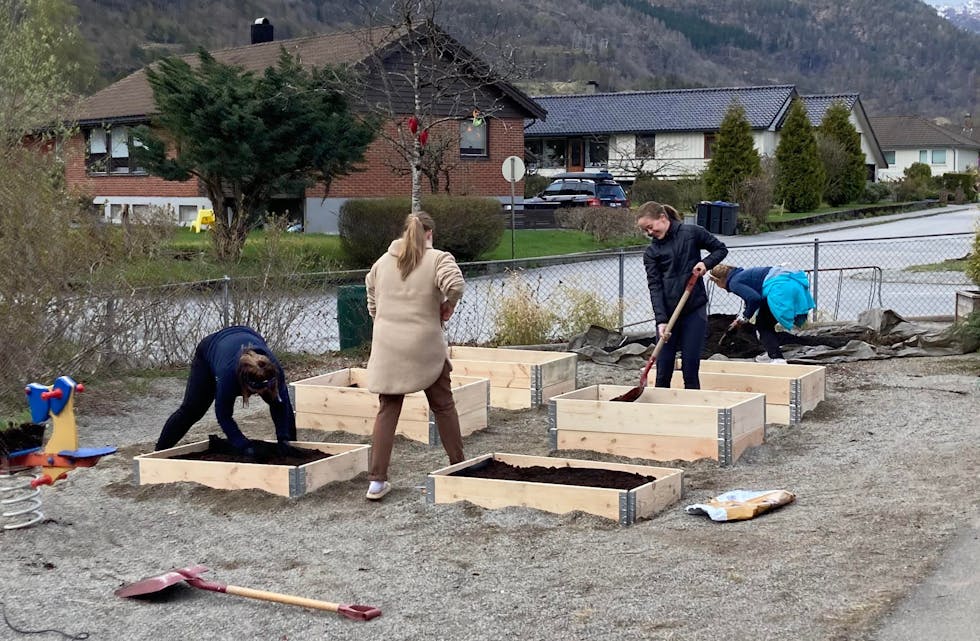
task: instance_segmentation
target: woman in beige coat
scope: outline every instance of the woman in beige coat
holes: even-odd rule
[[[368,389],[379,395],[380,407],[374,424],[367,499],[379,500],[389,492],[388,471],[395,432],[405,394],[423,390],[434,414],[442,443],[452,464],[464,460],[461,434],[450,382],[451,368],[443,325],[452,315],[464,289],[463,276],[452,254],[432,248],[433,220],[426,212],[418,212],[407,216],[402,237],[392,242],[385,254],[375,262],[366,278],[368,312],[374,320],[371,352],[368,363]]]

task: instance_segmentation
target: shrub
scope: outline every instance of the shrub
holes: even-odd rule
[[[608,301],[601,298],[597,292],[600,287],[579,287],[562,283],[558,288],[555,293],[559,300],[560,314],[557,321],[558,332],[559,336],[566,339],[586,331],[590,325],[596,325],[607,328],[617,327],[620,323],[620,305],[618,301]]]
[[[975,285],[980,286],[980,222],[976,227],[975,237],[973,242],[972,253],[968,256],[965,271],[967,275]]]
[[[866,204],[873,204],[888,199],[891,195],[891,190],[887,184],[878,182],[876,183],[866,183],[864,190],[860,198],[860,202]]]
[[[775,188],[774,164],[771,158],[765,158],[761,164],[761,171],[759,175],[746,178],[735,188],[734,197],[740,206],[739,213],[739,229],[745,233],[757,233],[767,230],[768,213],[772,207]]]
[[[737,198],[734,193],[745,180],[761,174],[760,157],[754,145],[751,127],[744,108],[736,99],[729,106],[721,123],[710,161],[703,177],[709,200],[731,200]]]
[[[549,177],[535,174],[527,174],[524,179],[524,197],[528,198],[536,196],[546,189],[553,180]]]
[[[490,296],[490,306],[494,319],[494,329],[491,341],[499,345],[529,345],[547,343],[553,336],[557,315],[540,296],[541,279],[533,286],[524,280],[518,273],[513,272],[501,286],[500,296]]]
[[[817,147],[813,131],[805,107],[800,99],[794,99],[784,124],[776,153],[778,166],[777,175],[777,196],[789,212],[806,212],[817,208],[821,201],[825,177],[817,151]]]
[[[693,213],[696,209],[696,204],[707,198],[704,183],[700,176],[666,180],[653,177],[641,177],[636,180],[630,190],[630,198],[633,205],[637,206],[648,201],[654,201],[674,206],[680,212]]]
[[[977,196],[975,181],[976,181],[976,175],[969,173],[950,173],[943,174],[941,178],[943,188],[957,195],[957,203],[971,202],[975,200]]]
[[[866,181],[865,155],[861,148],[861,136],[850,121],[850,110],[840,101],[835,101],[827,110],[819,127],[818,144],[826,179],[824,198],[829,204],[835,206],[855,201],[862,195]]]
[[[498,200],[485,198],[433,196],[422,199],[422,208],[433,216],[435,224],[434,243],[436,247],[452,253],[459,262],[474,260],[499,244],[503,234],[503,220]],[[406,197],[349,200],[341,207],[339,222],[342,252],[354,267],[368,267],[387,250],[390,243],[401,235],[405,218],[410,210],[410,199]]]

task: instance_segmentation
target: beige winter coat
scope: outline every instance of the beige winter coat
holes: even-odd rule
[[[368,388],[372,393],[405,394],[426,389],[437,380],[448,357],[448,347],[441,320],[440,304],[446,300],[458,302],[463,295],[464,283],[461,271],[450,253],[428,247],[416,267],[403,282],[397,263],[402,240],[391,242],[386,253],[374,263],[366,278],[368,312],[374,320],[372,344],[368,365]]]

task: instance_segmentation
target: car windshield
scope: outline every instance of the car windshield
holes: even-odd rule
[[[625,192],[619,184],[598,184],[598,196],[601,198],[613,198],[626,200]]]

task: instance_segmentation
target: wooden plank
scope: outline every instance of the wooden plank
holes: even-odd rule
[[[306,390],[297,389],[295,403],[297,413],[301,412],[345,416],[372,418],[376,415],[380,406],[377,395],[371,393],[364,389],[343,387],[317,387]]]
[[[316,429],[328,431],[343,431],[363,435],[372,433],[375,417],[357,417],[301,412],[296,412],[296,426],[302,429]]]
[[[558,352],[539,350],[529,350],[498,348],[487,348],[455,345],[449,347],[450,359],[455,364],[455,359],[504,363],[541,364],[561,360],[571,355],[577,358],[577,354],[565,352]]]
[[[715,391],[755,393],[765,394],[768,402],[786,405],[790,402],[790,387],[791,379],[750,374],[702,372],[699,376],[702,390]],[[682,389],[684,385],[682,373],[675,370],[671,380],[671,387],[677,389]]]
[[[182,482],[191,482],[218,489],[234,490],[249,489],[259,489],[285,497],[290,497],[290,473],[295,467],[290,466],[177,459],[173,457],[191,452],[207,450],[208,442],[204,441],[194,444],[173,448],[136,457],[140,485]],[[302,465],[307,481],[307,492],[333,480],[352,477],[367,470],[367,453],[371,447],[366,445],[311,442],[292,442],[295,446],[310,449],[315,449],[337,455]],[[315,484],[310,485],[309,480],[312,475]],[[331,470],[336,465],[338,470]]]
[[[659,435],[655,436],[640,434],[606,433],[591,431],[557,429],[557,450],[586,450],[628,457],[660,461],[682,460],[691,461],[707,458],[719,461],[719,442],[717,437],[692,437],[669,435]]]
[[[658,513],[681,499],[683,487],[683,470],[673,469],[665,474],[656,475],[657,481],[648,483],[634,490],[636,506],[636,518],[650,519]]]
[[[783,364],[761,363],[733,360],[713,360],[708,359],[700,361],[700,372],[729,373],[768,376],[773,376],[783,378],[799,378],[815,371],[825,369],[821,366],[794,364]]]
[[[453,377],[453,382],[458,384],[453,388],[453,396],[458,414],[469,413],[476,409],[486,410],[488,402],[488,393],[490,385],[489,379],[484,378],[466,377]]]
[[[669,405],[645,403],[642,398],[632,403],[602,401],[556,400],[556,427],[560,429],[587,430],[603,433],[640,434],[651,436],[656,435],[669,435],[716,438],[718,431],[718,409],[710,406]]]
[[[791,425],[790,407],[788,405],[766,404],[766,419],[768,423],[784,425]]]
[[[486,378],[490,379],[492,387],[505,388],[530,389],[532,364],[522,363],[463,360],[452,360],[453,371],[465,376]]]
[[[731,406],[732,423],[731,436],[734,438],[740,435],[764,428],[766,421],[766,396],[759,394],[752,398]]]
[[[490,458],[519,467],[540,466],[615,470],[653,476],[658,480],[637,487],[637,516],[648,518],[668,505],[669,498],[679,499],[683,472],[679,469],[605,462],[499,453],[495,453],[466,461],[431,473],[433,493],[432,503],[450,503],[464,500],[489,509],[517,506],[528,507],[554,513],[581,511],[619,521],[621,509],[620,498],[623,491],[604,488],[573,486],[543,483],[508,481],[467,477],[449,476],[454,472],[476,465]]]
[[[351,385],[351,370],[347,368],[332,372],[304,379],[291,383],[294,387],[301,386],[327,386],[346,387]]]
[[[731,449],[731,459],[732,463],[738,461],[744,452],[750,447],[754,447],[763,444],[764,440],[765,432],[764,428],[760,428],[733,438]]]
[[[370,449],[370,445],[301,442],[293,445],[310,449],[316,449],[331,454],[330,465],[317,465],[318,460],[301,466],[305,476],[305,495],[332,482],[349,480],[368,470]]]
[[[541,369],[541,386],[545,388],[570,381],[574,384],[576,376],[578,355],[574,353],[560,353],[553,360],[541,362],[539,365]]]
[[[822,367],[818,370],[805,375],[800,379],[801,397],[801,414],[813,409],[826,398],[825,373],[826,369]]]
[[[482,408],[475,408],[468,412],[464,413],[458,413],[461,433],[464,437],[477,431],[484,429],[488,426],[488,412],[485,402]],[[434,443],[429,444],[434,446]]]
[[[498,387],[491,385],[490,398],[490,405],[493,407],[511,410],[531,408],[531,393],[529,388],[517,389]]]
[[[575,390],[576,384],[575,379],[571,379],[545,387],[542,391],[542,400],[543,404],[547,404],[552,398]]]

